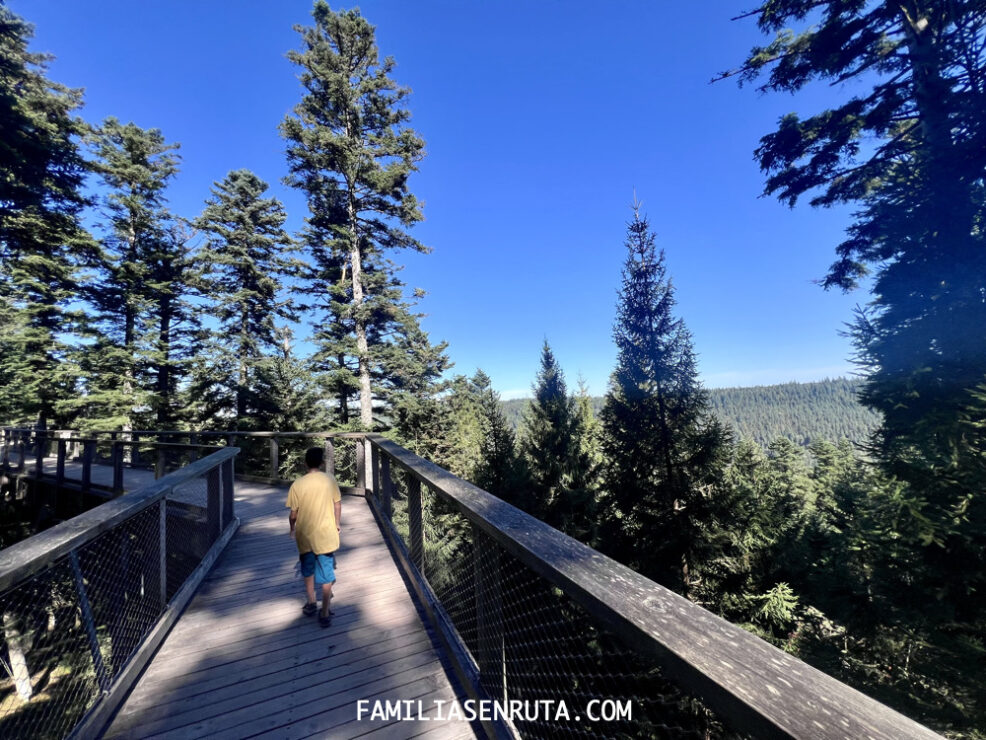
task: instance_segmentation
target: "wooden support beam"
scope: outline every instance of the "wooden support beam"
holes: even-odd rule
[[[277,439],[275,437],[271,437],[269,441],[270,463],[270,479],[278,479],[278,474],[279,448]]]
[[[119,441],[113,441],[111,448],[111,459],[113,471],[113,476],[112,489],[114,496],[122,495],[124,488],[124,470],[123,466],[124,462],[124,453],[123,443]]]
[[[367,491],[366,470],[366,452],[370,443],[361,439],[357,439],[356,444],[356,489],[358,494],[365,496]]]

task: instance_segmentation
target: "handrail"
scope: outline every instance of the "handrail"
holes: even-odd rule
[[[368,496],[394,536],[390,510],[393,487],[388,461],[392,461],[453,506],[501,548],[569,596],[635,652],[651,656],[664,673],[699,698],[736,729],[763,737],[810,738],[863,737],[890,740],[939,738],[934,732],[587,546],[381,436],[369,433],[365,439],[373,460],[366,465],[379,489],[367,482]],[[409,545],[402,559],[407,566],[423,551],[420,495],[416,490],[408,497]],[[424,579],[419,567],[412,577]],[[476,605],[484,598],[477,592]]]
[[[101,733],[236,530],[240,521],[235,517],[233,462],[239,448],[225,447],[125,496],[108,502],[0,551],[0,642],[8,659],[3,663],[19,700],[0,705],[0,736],[91,738]],[[38,675],[48,675],[55,667],[68,667],[70,672],[45,684],[43,693],[36,693]]]
[[[283,457],[280,444],[287,440],[322,440],[329,469],[334,470],[335,460],[333,441],[362,439],[362,432],[295,432],[211,430],[90,430],[83,433],[67,429],[42,429],[6,426],[0,428],[1,439],[12,444],[3,444],[0,459],[0,469],[6,471],[10,469],[8,461],[11,449],[20,448],[21,452],[17,467],[17,472],[23,472],[27,465],[27,444],[31,447],[34,458],[32,468],[34,477],[44,476],[42,460],[49,445],[58,445],[56,482],[61,486],[67,445],[75,450],[70,459],[78,459],[81,453],[84,470],[91,465],[96,446],[113,444],[114,458],[112,465],[116,474],[112,490],[115,495],[122,493],[123,450],[153,447],[159,453],[155,469],[156,474],[162,475],[165,461],[162,451],[216,449],[216,444],[198,444],[200,439],[225,441],[226,446],[230,446],[237,440],[265,440],[270,451],[259,456],[256,452],[242,456],[239,462],[242,467],[237,474],[241,479],[277,484],[285,482],[279,473]],[[93,488],[85,478],[81,485],[87,493]],[[187,443],[170,441],[176,437],[189,439]],[[135,451],[133,460],[128,458],[131,468],[137,457]]]
[[[0,551],[0,593],[35,574],[69,552],[79,548],[114,526],[157,502],[175,488],[202,475],[238,454],[239,448],[221,448],[215,453],[165,476],[145,487],[121,497],[111,500]]]

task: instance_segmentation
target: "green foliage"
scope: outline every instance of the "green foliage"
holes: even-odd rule
[[[710,516],[711,484],[718,478],[729,435],[708,412],[707,396],[699,384],[690,336],[682,321],[673,316],[674,292],[666,271],[663,249],[659,254],[654,247],[654,236],[635,203],[634,219],[628,225],[626,242],[627,250],[614,333],[619,356],[602,413],[605,495],[601,501],[600,548],[661,583],[687,594],[692,586],[693,548]]]
[[[810,446],[814,441],[847,439],[855,443],[865,442],[879,423],[880,415],[859,402],[858,395],[862,381],[841,378],[814,382],[747,387],[707,389],[711,412],[731,429],[736,437],[749,437],[765,448],[776,438],[783,436],[802,446]],[[512,428],[516,429],[529,399],[513,399],[503,402],[504,413]],[[591,397],[591,410],[598,416],[604,404],[604,397]]]
[[[936,596],[949,606],[940,615],[982,613],[984,608],[982,504],[975,504],[986,480],[976,462],[985,433],[964,423],[971,394],[986,374],[986,301],[986,242],[982,226],[986,217],[986,88],[980,83],[986,73],[986,8],[976,0],[938,0],[921,4],[885,2],[862,3],[828,0],[824,2],[770,2],[756,12],[761,30],[774,33],[794,22],[803,25],[809,12],[814,25],[800,32],[782,30],[768,47],[754,49],[741,73],[748,80],[769,72],[763,90],[797,91],[816,80],[857,83],[843,88],[858,93],[842,104],[803,120],[794,113],[783,118],[777,131],[764,137],[756,154],[767,176],[766,191],[791,204],[811,192],[813,205],[853,204],[856,216],[826,278],[825,287],[854,288],[862,276],[872,273],[872,300],[858,315],[852,331],[860,366],[866,373],[861,395],[863,402],[883,414],[871,450],[891,475],[911,484],[915,496],[900,530],[918,544],[929,581],[940,583]]]
[[[429,384],[448,366],[444,345],[432,346],[418,325],[418,317],[403,296],[403,286],[387,254],[399,249],[428,250],[408,234],[408,228],[423,218],[417,201],[408,188],[408,179],[423,156],[424,142],[406,125],[411,114],[402,106],[409,92],[390,79],[395,65],[391,58],[379,59],[373,27],[356,10],[334,12],[321,0],[313,8],[314,27],[296,27],[302,37],[302,50],[289,52],[289,59],[301,68],[300,79],[306,94],[280,127],[286,141],[290,174],[285,181],[307,194],[310,213],[303,238],[312,258],[304,287],[322,318],[314,338],[318,346],[316,359],[332,394],[336,396],[341,420],[348,421],[350,399],[359,394],[361,422],[366,429],[373,426],[373,398],[380,397],[390,407],[400,393],[422,391],[409,386]]]
[[[178,171],[177,145],[166,143],[161,131],[141,128],[132,123],[124,124],[110,116],[91,137],[95,158],[93,166],[108,190],[102,202],[106,221],[102,240],[92,256],[93,274],[87,282],[85,296],[93,310],[86,324],[91,343],[79,349],[85,380],[85,425],[100,428],[134,428],[136,410],[144,407],[159,408],[167,418],[173,381],[166,378],[170,371],[164,368],[165,382],[161,387],[156,380],[162,373],[162,364],[170,366],[170,346],[160,347],[161,339],[170,344],[170,328],[167,324],[179,310],[176,302],[187,291],[182,282],[188,271],[188,258],[184,238],[176,238],[172,219],[165,207],[164,189]]]
[[[474,483],[490,493],[515,505],[520,505],[523,501],[528,485],[526,472],[516,452],[515,437],[504,415],[498,394],[493,390],[490,378],[480,370],[472,380],[478,391],[480,431],[479,459],[472,477]]]
[[[527,408],[520,431],[519,448],[527,473],[527,484],[517,492],[517,506],[571,536],[587,541],[592,539],[596,526],[595,490],[591,487],[594,472],[590,470],[588,428],[593,420],[578,417],[575,398],[568,395],[563,373],[556,361],[546,340],[542,349],[540,367],[534,387],[534,399]]]
[[[332,426],[332,416],[323,399],[311,363],[295,357],[292,351],[290,330],[280,329],[275,332],[281,348],[280,354],[265,357],[255,364],[256,377],[254,389],[256,404],[249,417],[240,420],[242,428],[267,431],[297,431],[316,432],[329,431]],[[294,460],[285,460],[286,469],[291,470],[297,467]]]
[[[287,254],[292,243],[283,227],[287,216],[279,199],[264,196],[269,186],[251,171],[243,169],[229,172],[223,182],[216,182],[205,208],[194,224],[207,238],[197,257],[203,274],[202,288],[209,301],[210,312],[218,322],[208,347],[210,354],[233,355],[237,363],[206,362],[213,371],[199,376],[197,386],[207,385],[214,399],[209,412],[235,429],[256,411],[258,401],[255,386],[259,365],[272,362],[270,355],[278,349],[277,319],[292,320],[296,318],[291,301],[284,297],[281,279],[296,272],[297,267]],[[222,366],[229,372],[217,376],[214,370]],[[209,418],[199,420],[209,424]]]
[[[77,143],[86,126],[72,114],[81,104],[82,94],[50,81],[45,74],[50,57],[26,51],[32,28],[6,8],[0,5],[0,130],[4,131],[0,147],[0,280],[3,337],[0,341],[0,377],[13,391],[0,394],[0,420],[5,422],[60,423],[66,419],[58,403],[75,385],[74,370],[68,361],[67,337],[74,329],[77,313],[69,308],[78,291],[77,266],[89,239],[78,221],[85,201],[80,191],[86,168]]]

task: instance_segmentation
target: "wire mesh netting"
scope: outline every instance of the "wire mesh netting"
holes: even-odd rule
[[[520,736],[530,738],[735,738],[700,701],[682,692],[658,667],[655,661],[623,641],[570,596],[514,557],[476,526],[454,504],[425,486],[420,486],[420,508],[415,503],[417,487],[408,471],[396,470],[392,473],[392,525],[474,662],[485,694],[505,708]],[[411,536],[416,510],[420,510],[421,537]],[[377,497],[379,502],[383,483],[378,480]]]
[[[218,465],[202,475],[175,486],[164,499],[155,500],[40,571],[0,592],[0,739],[66,738],[133,659],[172,599],[220,535],[221,522],[231,518],[220,514],[223,476]]]

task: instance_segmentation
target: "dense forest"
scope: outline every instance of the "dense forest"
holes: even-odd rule
[[[765,447],[778,438],[786,438],[803,447],[808,447],[814,442],[845,439],[854,443],[865,443],[879,424],[879,414],[858,402],[861,381],[848,379],[829,379],[816,382],[795,382],[764,386],[708,389],[708,396],[711,412],[732,429],[736,438],[750,438]],[[518,430],[531,399],[522,398],[502,401],[504,414],[512,429]],[[589,400],[593,411],[597,416],[604,406],[605,397],[593,396]]]
[[[451,375],[450,348],[423,331],[413,292],[400,279],[399,253],[429,251],[410,232],[425,215],[409,184],[424,160],[424,139],[409,125],[408,90],[394,79],[395,60],[379,55],[373,27],[357,10],[335,11],[319,0],[288,57],[297,68],[301,99],[279,125],[284,147],[284,182],[303,195],[309,212],[299,233],[287,233],[285,207],[247,166],[218,174],[198,213],[174,213],[167,200],[168,187],[181,173],[180,147],[161,131],[110,117],[96,123],[82,118],[83,93],[48,79],[48,58],[30,51],[31,26],[0,4],[0,169],[0,424],[87,429],[378,430],[437,463],[771,642],[953,737],[986,738],[986,301],[986,13],[981,2],[770,2],[748,14],[772,40],[720,77],[794,93],[815,80],[856,83],[837,106],[803,117],[792,112],[761,140],[755,154],[766,178],[765,192],[789,204],[850,205],[854,214],[823,287],[849,290],[866,277],[872,293],[851,327],[861,380],[709,391],[700,384],[695,350],[647,214],[634,202],[626,230],[621,283],[612,327],[618,357],[602,402],[570,387],[546,339],[530,403],[502,405],[487,374]],[[313,350],[299,355],[298,336]]]

